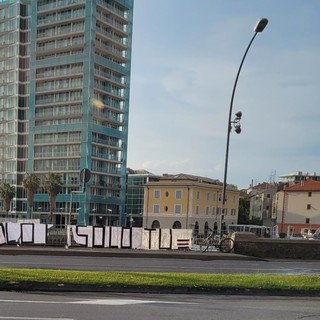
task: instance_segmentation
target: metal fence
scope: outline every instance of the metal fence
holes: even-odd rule
[[[52,228],[48,229],[47,236],[46,246],[63,247],[65,247],[67,244],[67,229],[66,225],[54,225]]]

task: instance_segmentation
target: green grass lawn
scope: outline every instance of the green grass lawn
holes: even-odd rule
[[[215,289],[248,289],[281,290],[304,291],[320,291],[320,275],[276,275],[256,274],[252,275],[246,274],[207,274],[173,273],[132,272],[102,272],[80,271],[53,270],[39,269],[18,269],[4,268],[0,270],[0,283],[17,283],[62,284],[97,285],[101,286],[122,287],[158,287],[187,288],[189,289],[198,288],[210,290]]]

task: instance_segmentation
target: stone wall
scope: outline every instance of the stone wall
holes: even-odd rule
[[[242,237],[238,238],[236,236],[234,249],[234,253],[262,258],[285,259],[301,259],[305,260],[312,259],[320,259],[320,240],[299,240],[281,239],[249,238]]]

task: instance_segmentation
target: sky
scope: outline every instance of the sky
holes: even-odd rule
[[[143,169],[155,174],[175,174],[182,173],[223,180],[224,172],[229,110],[232,91],[241,60],[254,33],[253,27],[260,18],[267,18],[269,22],[264,31],[256,36],[244,62],[237,85],[233,105],[233,114],[242,111],[241,134],[236,134],[233,129],[230,135],[228,171],[227,183],[236,185],[239,189],[246,188],[252,183],[281,181],[279,176],[299,171],[320,173],[320,122],[320,0],[240,0],[135,0],[133,30],[129,124],[128,158],[127,167],[134,169]]]

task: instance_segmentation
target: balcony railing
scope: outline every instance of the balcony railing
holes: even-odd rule
[[[113,6],[105,0],[97,0],[97,4],[101,4],[104,7],[106,7],[119,16],[127,20],[128,18],[128,12],[124,10],[121,10]]]
[[[60,1],[43,4],[38,5],[37,10],[38,8],[38,12],[54,9],[66,6],[75,5],[85,3],[85,0],[76,0],[78,1],[72,0],[60,0]]]

